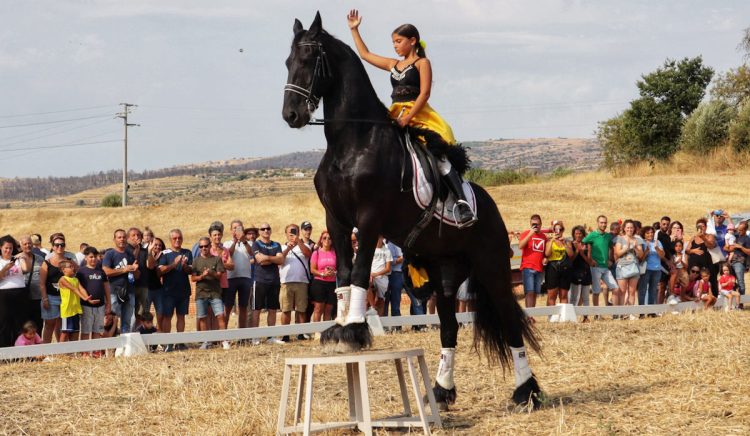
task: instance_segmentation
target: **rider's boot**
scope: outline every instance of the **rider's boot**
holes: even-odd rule
[[[456,207],[457,211],[453,211],[458,223],[458,228],[462,228],[470,226],[477,221],[477,217],[471,208],[464,193],[462,184],[463,184],[461,177],[455,169],[451,167],[449,171],[445,174],[443,174],[443,180],[456,199],[455,209]]]

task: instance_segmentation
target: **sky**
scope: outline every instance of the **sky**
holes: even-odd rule
[[[598,122],[620,113],[637,94],[636,80],[662,65],[666,59],[703,56],[704,62],[720,73],[743,63],[737,48],[750,14],[746,1],[648,1],[496,0],[342,1],[118,0],[3,0],[0,16],[0,149],[4,164],[0,177],[79,176],[123,167],[123,120],[116,117],[122,102],[134,104],[128,122],[140,125],[129,128],[129,169],[139,171],[189,163],[245,157],[262,157],[326,147],[322,127],[289,128],[280,115],[287,73],[284,61],[289,54],[294,18],[299,18],[307,29],[319,9],[324,28],[347,43],[353,43],[345,20],[348,9],[357,8],[362,16],[361,34],[372,52],[395,58],[390,39],[392,29],[408,21],[419,28],[433,66],[433,85],[430,103],[452,126],[459,141],[541,137],[593,137]],[[390,86],[387,73],[369,66],[367,70],[382,102],[390,103]]]

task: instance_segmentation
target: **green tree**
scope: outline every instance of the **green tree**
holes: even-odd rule
[[[120,194],[113,193],[106,196],[102,199],[101,204],[102,207],[122,207],[122,199]]]
[[[611,169],[621,164],[639,160],[639,152],[635,146],[636,142],[631,132],[628,131],[625,123],[626,114],[624,113],[608,120],[600,122],[596,133],[598,141],[602,148],[604,166]]]
[[[688,117],[682,130],[680,142],[680,148],[687,151],[695,153],[703,153],[722,145],[727,141],[729,134],[729,128],[730,122],[735,114],[734,109],[724,101],[715,99],[708,102],[701,103],[695,111]]]
[[[723,74],[719,75],[715,81],[711,92],[713,97],[723,100],[736,108],[745,100],[750,98],[750,67],[746,64],[735,69],[731,69]]]
[[[729,125],[729,142],[734,149],[738,151],[750,151],[750,101],[746,101],[746,103],[742,105],[739,111]]]

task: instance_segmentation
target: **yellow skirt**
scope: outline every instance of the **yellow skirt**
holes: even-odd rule
[[[456,144],[456,140],[454,136],[451,128],[448,124],[429,104],[426,104],[410,121],[409,125],[433,131],[439,134],[446,143],[450,144]],[[409,113],[415,102],[411,101],[409,102],[399,102],[393,103],[389,109],[390,116],[396,120],[403,111],[404,115]]]

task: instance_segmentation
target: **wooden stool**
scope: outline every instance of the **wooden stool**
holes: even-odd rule
[[[433,423],[438,429],[443,427],[433,392],[423,349],[409,349],[384,352],[377,351],[325,356],[286,358],[278,419],[277,435],[301,432],[305,435],[315,432],[339,428],[358,428],[368,436],[372,435],[372,427],[411,427],[421,426],[425,434],[430,435],[429,423]],[[313,370],[315,365],[331,365],[345,363],[348,386],[349,420],[329,423],[311,423],[311,412],[313,385]],[[403,405],[403,414],[372,421],[370,411],[366,363],[376,361],[389,361],[394,362],[398,378]],[[289,427],[285,424],[292,366],[301,366],[297,386],[293,427]],[[402,363],[403,358],[406,362],[417,405],[419,416],[412,416]],[[419,385],[416,363],[419,367],[431,412],[428,416]],[[303,393],[305,398],[304,421],[300,424]]]

